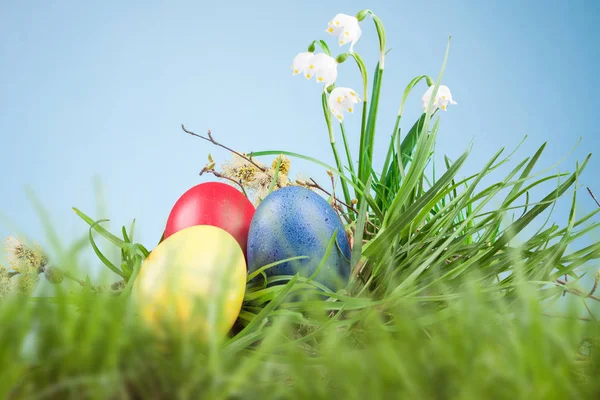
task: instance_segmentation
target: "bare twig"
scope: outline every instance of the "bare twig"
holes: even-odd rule
[[[337,200],[338,200],[335,195],[335,183],[334,176],[332,172],[328,170],[327,173],[329,176],[331,180],[332,193],[331,195],[333,203],[333,207],[336,212],[341,219],[340,212],[339,207],[337,204]],[[349,224],[349,218],[346,218]],[[342,212],[343,214],[343,209]]]
[[[312,183],[306,182],[306,185],[317,189],[328,195],[333,197],[333,195],[322,187],[312,178],[309,179],[313,182]],[[345,206],[350,210],[356,213],[358,213],[358,212],[355,208],[336,198],[336,201],[341,204]]]
[[[567,282],[564,282],[566,281],[560,279],[556,279],[555,282],[561,286],[568,292],[572,294],[574,294],[580,297],[588,298],[592,299],[596,301],[600,301],[600,297],[595,296],[595,295],[582,292],[580,290],[576,289],[567,288]]]
[[[590,195],[599,207],[600,207],[600,202],[598,201],[589,187],[587,187],[587,189]]]
[[[580,317],[564,315],[559,315],[547,313],[544,313],[543,315],[550,318],[555,318],[572,319],[584,321],[588,322],[593,321],[591,318],[587,317]]]
[[[586,299],[582,299],[582,301],[585,307],[590,315],[591,318],[596,322],[598,322],[598,320],[595,316],[585,300]]]
[[[594,279],[594,283],[587,297],[590,297],[594,294],[597,289],[600,278],[600,271],[599,269]]]
[[[80,286],[85,287],[87,286],[86,282],[77,278],[68,272],[65,271],[64,273],[64,277],[78,283]]]
[[[251,157],[249,157],[230,148],[214,140],[210,130],[208,130],[207,137],[200,135],[186,129],[184,125],[185,124],[181,124],[182,130],[187,133],[191,135],[202,139],[210,142],[215,145],[224,149],[242,158],[251,163],[261,171],[266,172],[267,169],[259,165],[253,161]]]
[[[183,123],[181,126],[183,131],[193,136],[203,139],[234,154],[255,166],[258,170],[264,173],[268,173],[268,168],[262,166],[257,163],[250,157],[218,142],[214,139],[210,130],[210,128],[207,132],[208,137],[203,136],[191,131],[187,130]],[[278,188],[282,188],[281,184],[277,180],[276,185]],[[222,178],[227,179],[223,176],[219,176]],[[241,183],[234,181],[235,182],[241,185]],[[203,172],[209,172],[204,170],[203,170]]]
[[[205,173],[209,173],[219,178],[228,180],[238,185],[241,189],[246,198],[248,198],[248,196],[243,185],[241,181],[236,181],[236,180],[229,177],[223,175],[213,170],[208,170],[204,169],[200,172],[200,176]]]

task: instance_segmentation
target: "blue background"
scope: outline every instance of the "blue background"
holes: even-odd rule
[[[326,39],[336,55],[343,50],[324,32],[328,21],[338,12],[351,14],[370,7],[385,23],[389,52],[386,60],[375,153],[381,163],[404,87],[413,77],[425,73],[437,78],[449,34],[453,36],[445,80],[458,104],[442,114],[437,157],[457,158],[473,140],[473,149],[462,176],[478,171],[498,148],[514,149],[525,135],[529,136],[511,166],[549,141],[537,172],[562,158],[583,139],[572,155],[558,169],[573,171],[576,161],[600,148],[596,119],[600,86],[596,78],[600,34],[596,26],[600,9],[598,1],[510,1],[499,2],[461,1],[395,2],[391,1],[301,2],[192,1],[88,2],[65,1],[47,2],[3,1],[0,5],[0,156],[2,168],[0,207],[0,237],[21,232],[44,246],[49,243],[39,216],[29,201],[25,186],[32,189],[49,212],[54,228],[66,245],[87,232],[86,225],[70,210],[74,205],[95,218],[110,218],[113,232],[137,218],[137,239],[151,249],[159,240],[171,207],[185,190],[212,177],[197,177],[210,151],[220,164],[229,154],[181,132],[180,123],[201,134],[210,128],[217,140],[243,151],[278,149],[297,151],[333,163],[320,103],[320,86],[290,73],[291,60],[314,39]],[[354,48],[367,62],[370,78],[377,59],[377,37],[371,19],[362,22],[363,36]],[[421,111],[420,97],[426,88],[423,82],[408,100],[403,126],[407,130]],[[350,62],[341,65],[337,84],[361,89],[357,67]],[[600,161],[594,156],[579,183],[600,191]],[[292,171],[327,182],[325,173],[310,163],[292,160]],[[347,117],[348,134],[357,152],[360,117],[358,113]],[[578,198],[580,216],[596,207],[582,187]],[[98,209],[94,181],[100,182],[105,207]],[[560,206],[553,219],[565,225],[568,207]]]

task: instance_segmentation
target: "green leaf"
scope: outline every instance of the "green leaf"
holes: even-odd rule
[[[318,274],[327,261],[330,255],[333,248],[333,245],[336,243],[337,239],[337,235],[338,229],[335,229],[331,238],[326,248],[326,250],[319,264],[315,270],[307,280],[307,282],[309,282],[313,280]]]
[[[258,329],[263,320],[267,318],[273,310],[274,310],[283,302],[294,286],[298,278],[298,275],[296,275],[284,286],[279,289],[279,293],[277,295],[270,303],[266,305],[260,313],[238,334],[228,342],[228,346],[229,345],[252,333]]]
[[[367,202],[365,198],[362,198],[360,202],[358,218],[357,217],[356,226],[353,247],[351,257],[351,270],[353,271],[359,260],[362,254],[362,250],[365,225],[366,220]],[[367,181],[366,186],[369,187],[371,180],[371,176]]]
[[[109,221],[105,219],[106,220],[101,220],[94,222],[89,229],[89,239],[93,249],[95,253],[102,262],[105,265],[115,273],[119,275],[125,279],[125,274],[113,264],[104,256],[97,246],[93,238],[92,229],[96,227],[99,223]]]
[[[125,243],[131,243],[131,242],[127,234],[127,232],[125,226],[122,226],[122,234],[124,238]]]
[[[405,211],[390,222],[386,228],[381,228],[375,238],[364,246],[363,251],[363,255],[369,257],[383,253],[385,248],[389,248],[394,239],[413,219],[426,204],[440,191],[450,183],[455,175],[462,166],[468,155],[466,151],[444,174],[429,190],[414,203],[407,207]]]
[[[79,210],[77,208],[73,207],[74,212],[94,229],[104,237],[116,246],[121,248],[125,242],[109,232],[105,229],[99,225],[92,219]],[[105,222],[110,220],[106,219]]]
[[[268,269],[287,262],[302,259],[306,259],[310,257],[306,256],[296,256],[268,264],[247,275],[247,282],[249,282],[257,276]]]

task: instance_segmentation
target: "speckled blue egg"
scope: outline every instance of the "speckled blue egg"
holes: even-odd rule
[[[333,248],[325,264],[314,279],[331,289],[335,290],[348,283],[350,272],[350,263],[351,251],[344,227],[338,215],[325,199],[307,188],[292,186],[278,189],[267,196],[257,208],[250,225],[247,244],[248,268],[250,273],[268,264],[298,256],[307,256],[308,258],[290,261],[265,270],[266,276],[289,275],[311,276],[318,267],[325,254],[329,242],[337,228],[337,244]]]

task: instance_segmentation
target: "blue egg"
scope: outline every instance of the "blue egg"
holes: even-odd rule
[[[264,272],[268,276],[301,274],[300,276],[309,277],[316,271],[325,254],[329,242],[337,228],[336,241],[328,258],[314,280],[335,291],[348,283],[350,272],[350,263],[351,251],[344,227],[338,215],[325,199],[312,191],[302,187],[291,186],[279,189],[268,195],[257,208],[249,228],[247,251],[249,272],[253,272],[265,265],[296,256],[309,256],[304,259],[289,261],[270,268]]]

